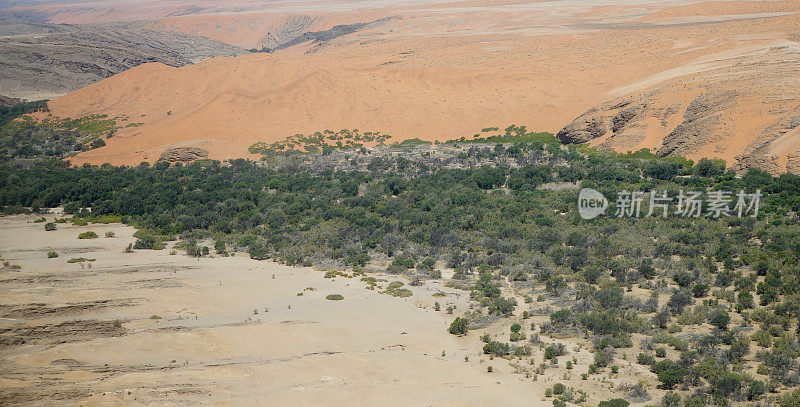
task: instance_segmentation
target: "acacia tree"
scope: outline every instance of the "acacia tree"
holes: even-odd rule
[[[456,317],[449,327],[448,332],[455,335],[466,335],[468,332],[468,319],[460,317]]]

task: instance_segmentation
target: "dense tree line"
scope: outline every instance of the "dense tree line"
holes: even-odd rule
[[[502,295],[501,286],[542,287],[547,296],[570,300],[541,327],[541,333],[565,331],[586,333],[592,338],[595,370],[613,366],[616,349],[631,347],[633,332],[649,336],[636,362],[649,366],[666,389],[700,389],[693,397],[720,404],[726,399],[757,400],[770,391],[800,384],[798,331],[800,271],[800,177],[788,173],[775,177],[754,168],[738,176],[718,161],[702,160],[696,164],[679,157],[659,159],[646,152],[619,154],[572,147],[567,149],[539,140],[529,143],[499,144],[486,154],[507,157],[538,153],[559,157],[565,165],[482,166],[459,169],[436,169],[384,157],[368,171],[315,171],[295,166],[270,167],[239,159],[224,165],[210,161],[174,166],[163,163],[126,168],[105,165],[71,168],[60,162],[45,162],[29,167],[0,165],[0,203],[6,212],[60,206],[82,218],[113,214],[148,231],[138,247],[156,247],[161,236],[182,236],[195,256],[210,253],[192,243],[201,236],[215,238],[217,251],[248,250],[253,258],[309,265],[325,260],[345,267],[362,268],[379,258],[389,262],[388,271],[423,278],[438,278],[436,262],[450,266],[486,316],[512,317],[520,304]],[[620,191],[665,191],[674,198],[680,189],[763,191],[763,204],[758,217],[638,218],[599,217],[588,221],[578,217],[576,189],[540,189],[544,183],[575,181],[603,192],[613,204]],[[688,339],[675,336],[682,326],[706,324],[712,333]],[[514,354],[520,346],[488,341],[485,351],[501,356]],[[758,377],[740,373],[737,368],[748,360],[758,362]],[[628,294],[634,284],[653,293],[646,301]],[[471,320],[460,317],[449,330],[464,335]],[[733,317],[757,328],[751,334],[737,328]],[[659,304],[657,293],[669,291],[668,302]],[[680,357],[666,358],[666,346],[674,349]],[[526,336],[517,328],[517,341]]]

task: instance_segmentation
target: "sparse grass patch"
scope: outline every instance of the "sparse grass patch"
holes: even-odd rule
[[[93,262],[97,260],[95,259],[86,258],[82,257],[77,257],[79,258],[72,258],[67,261],[67,263],[76,263],[89,262]]]
[[[385,289],[384,293],[397,297],[401,297],[402,298],[412,296],[413,292],[411,290],[404,288],[400,288],[404,286],[404,283],[397,281],[393,281]]]

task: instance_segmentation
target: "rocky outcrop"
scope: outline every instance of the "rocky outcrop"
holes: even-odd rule
[[[2,95],[0,95],[0,106],[12,106],[16,104],[21,102],[21,100],[14,98],[7,97]]]
[[[207,158],[209,153],[208,151],[200,148],[192,147],[175,147],[177,148],[172,148],[165,151],[161,154],[158,160],[160,162],[168,162],[172,163],[179,162],[188,162],[200,159]]]
[[[279,23],[272,26],[267,34],[260,40],[258,44],[262,49],[269,50],[273,50],[305,33],[317,20],[307,15],[291,15]]]
[[[773,173],[781,172],[784,166],[787,172],[800,174],[800,107],[796,107],[787,117],[782,118],[764,130],[757,141],[748,146],[743,154],[737,157],[737,163],[733,166],[735,170],[743,170],[750,167],[758,167]]]
[[[623,129],[631,120],[635,118],[637,114],[641,111],[642,105],[637,105],[632,107],[621,109],[617,114],[612,117],[611,122],[612,122],[611,131],[614,133],[616,133]]]
[[[695,159],[704,157],[725,159],[731,168],[742,171],[755,166],[775,174],[786,171],[800,173],[800,108],[796,105],[800,97],[800,47],[780,44],[765,47],[757,52],[744,52],[739,55],[685,67],[681,76],[661,81],[644,81],[653,84],[648,87],[619,96],[589,109],[558,132],[557,137],[563,143],[586,143],[623,152],[647,148],[661,156],[680,155]]]
[[[0,21],[0,71],[0,95],[30,99],[50,98],[73,91],[143,63],[158,62],[177,67],[193,63],[215,56],[234,56],[246,54],[246,50],[211,39],[178,32],[145,28],[142,23],[131,22],[90,25],[69,25],[16,21]]]
[[[583,114],[558,132],[555,136],[563,143],[571,144],[584,143],[593,140],[604,135],[608,129],[605,124],[604,116],[600,112],[601,108],[593,108],[588,110]]]
[[[556,136],[562,143],[585,143],[606,136],[610,139],[616,137],[611,143],[618,141],[622,138],[641,140],[639,120],[648,115],[658,115],[658,112],[648,110],[647,97],[626,97],[619,99],[615,99],[589,110],[558,132]]]
[[[366,28],[376,26],[398,17],[389,17],[383,18],[370,22],[340,25],[337,25],[327,30],[310,32],[304,32],[301,27],[309,27],[313,24],[314,20],[306,16],[291,17],[291,19],[279,27],[278,35],[270,34],[261,42],[267,44],[275,44],[272,46],[265,46],[265,50],[273,51],[280,50],[311,41],[317,43],[331,40],[335,38],[350,34]],[[291,34],[299,32],[299,35],[290,36]]]
[[[721,116],[729,109],[736,99],[737,95],[736,91],[712,91],[702,93],[691,102],[684,112],[684,120],[668,134],[663,139],[661,148],[657,149],[657,155],[664,156],[671,154],[690,155],[697,150],[698,145],[707,144],[720,124]]]
[[[597,109],[592,109],[559,131],[556,136],[562,143],[572,144],[573,143],[584,143],[602,136],[608,131],[601,117],[595,117],[598,113]]]

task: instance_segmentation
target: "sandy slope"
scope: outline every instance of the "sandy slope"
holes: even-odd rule
[[[799,172],[800,145],[794,135],[800,127],[800,43],[764,34],[739,35],[735,48],[707,55],[675,68],[657,74],[610,92],[613,98],[603,104],[593,107],[564,128],[558,135],[562,140],[572,142],[590,142],[594,145],[632,151],[647,147],[661,155],[679,154],[695,158],[708,157],[725,159],[738,170],[750,167],[761,167],[773,173]],[[800,25],[800,15],[779,18]]]
[[[642,383],[655,401],[663,396],[654,374],[635,362],[641,337],[635,336],[633,348],[618,350],[619,374],[596,374],[582,380],[594,358],[588,341],[581,336],[552,338],[539,334],[529,357],[500,359],[483,355],[480,335],[487,334],[496,341],[508,342],[511,323],[523,324],[529,337],[516,345],[529,344],[535,333],[528,326],[549,321],[549,310],[564,307],[553,298],[528,304],[521,293],[505,286],[503,295],[518,300],[517,314],[458,338],[445,332],[451,320],[469,309],[469,292],[445,287],[444,280],[429,280],[410,288],[414,295],[402,299],[369,289],[358,278],[324,278],[324,271],[250,260],[244,252],[231,257],[191,258],[172,250],[122,252],[133,239],[133,229],[120,224],[79,226],[59,224],[57,231],[45,232],[42,223],[33,223],[40,215],[15,215],[0,218],[0,255],[7,266],[0,268],[0,405],[121,405],[422,406],[551,405],[544,390],[557,382],[587,392],[587,406],[596,406],[599,401],[625,396],[633,384]],[[561,363],[536,373],[544,362],[544,347],[557,341],[567,346]],[[403,277],[369,272],[384,288],[388,281],[409,282]],[[101,238],[80,241],[78,233],[94,230]],[[66,263],[77,256],[96,260],[89,263]],[[326,294],[342,293],[342,301],[326,300]],[[56,251],[60,257],[47,259],[47,251]],[[453,316],[444,311],[450,305],[457,306]],[[575,361],[573,369],[566,369],[565,360]],[[116,233],[114,238],[102,237],[109,231]],[[523,320],[522,309],[532,316]],[[59,215],[45,215],[49,222]],[[453,271],[445,269],[443,275],[452,276]],[[443,306],[435,312],[434,301]]]
[[[452,316],[431,310],[434,300],[466,307],[463,293],[435,299],[431,293],[444,288],[437,282],[414,288],[415,296],[402,299],[367,290],[357,279],[325,279],[322,272],[250,260],[245,257],[192,259],[181,255],[169,255],[169,250],[122,253],[134,230],[121,225],[61,226],[54,232],[45,232],[41,223],[31,223],[32,215],[0,218],[0,252],[5,260],[23,266],[19,271],[4,267],[0,273],[0,350],[0,404],[34,404],[91,405],[213,404],[218,405],[526,405],[543,394],[545,385],[523,380],[504,363],[495,363],[496,373],[488,374],[480,359],[477,337],[458,339],[445,331]],[[114,231],[117,237],[78,241],[77,234],[83,230]],[[91,268],[65,262],[79,256],[96,259]],[[19,335],[14,328],[40,326],[36,334]],[[62,323],[82,323],[78,334],[68,332]],[[324,299],[331,292],[344,294],[342,302]],[[10,339],[23,337],[28,343],[9,345]],[[48,250],[58,251],[61,257],[46,259]],[[113,320],[123,321],[119,329],[110,328]],[[149,319],[156,314],[164,319]]]
[[[582,379],[594,357],[584,336],[554,338],[539,334],[529,357],[490,358],[482,353],[481,335],[488,334],[493,340],[508,342],[511,323],[521,323],[529,337],[516,345],[530,344],[535,334],[527,326],[549,321],[549,310],[565,306],[555,298],[526,304],[523,294],[505,286],[503,295],[518,300],[517,314],[458,338],[445,332],[451,320],[469,309],[469,292],[443,286],[446,280],[425,280],[422,286],[408,286],[414,295],[402,299],[369,289],[358,278],[324,278],[324,271],[250,260],[244,252],[231,257],[193,258],[166,250],[122,252],[133,240],[133,229],[120,224],[79,226],[59,224],[56,231],[46,232],[33,214],[0,217],[0,257],[10,265],[0,268],[0,405],[121,405],[422,406],[551,405],[544,390],[557,382],[586,392],[588,407],[614,397],[625,397],[633,384],[642,383],[655,401],[666,392],[657,388],[656,376],[635,362],[641,337],[635,335],[634,347],[617,351],[618,374],[598,374]],[[545,346],[558,341],[568,349],[560,364],[543,369]],[[403,277],[369,272],[384,288],[388,281],[408,281]],[[78,233],[94,230],[101,238],[79,241]],[[90,263],[66,263],[73,257],[96,259]],[[326,294],[342,293],[342,301],[326,300]],[[47,259],[47,251],[56,251],[60,257]],[[457,306],[453,316],[444,311],[450,305]],[[575,361],[573,369],[566,369],[565,360]],[[111,239],[102,237],[110,230],[117,235]],[[442,310],[435,311],[433,302],[440,302]],[[46,215],[48,222],[59,215]],[[454,271],[444,269],[445,278]],[[531,316],[521,318],[523,309]]]
[[[749,64],[748,76],[760,80],[741,85],[732,72],[722,81],[715,69],[737,65],[737,56],[751,52],[789,67],[800,65],[795,53],[774,50],[777,43],[793,47],[798,37],[798,2],[712,2],[639,0],[632,2],[512,2],[500,1],[370,4],[360,2],[286,3],[270,9],[246,1],[236,11],[214,2],[198,4],[199,9],[165,13],[166,2],[148,2],[166,16],[153,24],[164,28],[200,34],[246,46],[277,44],[302,31],[324,30],[336,24],[363,22],[386,16],[399,16],[386,23],[320,44],[305,44],[274,53],[217,59],[178,69],[157,65],[141,66],[52,101],[54,115],[75,117],[93,113],[127,115],[144,126],[121,130],[105,147],[73,157],[73,162],[129,164],[156,160],[164,150],[182,145],[209,149],[211,159],[249,157],[246,148],[256,141],[277,141],[291,134],[345,128],[382,131],[400,139],[415,137],[430,140],[469,136],[485,127],[523,124],[531,128],[556,132],[589,109],[626,95],[658,95],[681,107],[677,117],[663,120],[651,115],[640,120],[664,122],[609,145],[622,149],[642,146],[657,149],[678,123],[683,112],[700,93],[734,87],[742,93],[734,109],[723,108],[715,113],[734,126],[709,128],[706,139],[693,141],[691,150],[679,152],[696,158],[710,153],[738,165],[763,165],[749,159],[760,143],[784,135],[772,125],[790,119],[791,105],[798,103],[794,72],[774,69],[774,64]],[[796,149],[793,145],[776,156],[778,161],[789,162]],[[51,19],[67,18],[69,5],[47,6],[59,10]],[[681,85],[689,79],[693,90],[683,91]],[[769,118],[750,121],[769,110]]]

